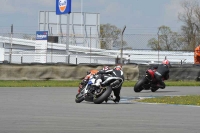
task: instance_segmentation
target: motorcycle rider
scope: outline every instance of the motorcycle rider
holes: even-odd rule
[[[164,89],[166,85],[165,84],[163,81],[163,80],[167,80],[169,79],[169,75],[170,69],[169,71],[170,64],[169,60],[166,59],[162,61],[162,64],[154,66],[153,65],[153,70],[154,68],[155,72],[154,74],[156,79],[159,83],[156,87],[163,89]]]
[[[81,90],[82,90],[83,86],[85,86],[88,82],[90,78],[92,75],[96,75],[98,71],[98,70],[95,69],[92,69],[93,70],[87,71],[87,74],[84,78],[80,83],[79,85],[78,93],[80,93]],[[104,66],[103,69],[101,70],[106,71],[106,70],[110,70],[109,66]],[[99,82],[99,81],[98,81]],[[99,84],[100,84],[100,83]]]
[[[109,66],[105,66],[101,69],[103,70],[101,70],[96,73],[97,75],[96,80],[94,85],[96,86],[100,86],[101,82],[105,80],[105,78],[103,74],[110,74],[110,70],[111,70]]]
[[[113,76],[117,77],[115,76],[122,78],[124,82],[124,77],[122,69],[122,66],[121,65],[117,65],[113,68],[115,69],[111,69],[107,66],[104,66],[104,68],[98,72],[97,71],[98,78],[97,76],[96,83],[93,85],[100,86],[101,82],[105,80],[106,76]],[[118,88],[114,89],[113,90],[114,96],[115,96],[113,100],[115,103],[119,103],[120,99],[120,93],[122,85],[122,83]],[[107,103],[107,100],[106,101]]]
[[[91,76],[96,74],[98,71],[99,70],[94,69],[89,71],[88,70],[86,77],[85,75],[84,79],[80,82],[78,92],[79,94],[82,89],[84,85],[85,86],[88,82]]]

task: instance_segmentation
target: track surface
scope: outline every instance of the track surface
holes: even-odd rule
[[[171,95],[179,95],[200,94],[200,87],[166,87],[166,89],[156,91],[158,92],[153,93],[149,91],[143,91],[139,93],[135,93],[132,88],[122,88],[121,95],[122,99],[119,104],[114,104],[113,102],[105,103],[98,105],[86,102],[79,103],[75,103],[75,96],[77,92],[77,88],[0,88],[0,133],[123,133],[176,133],[200,133],[200,107],[196,106],[169,105],[159,104],[147,104],[134,102],[134,99],[144,97],[149,97]]]

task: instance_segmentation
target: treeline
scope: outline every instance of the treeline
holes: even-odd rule
[[[194,51],[195,47],[197,47],[200,43],[200,6],[198,1],[190,0],[186,0],[188,1],[183,1],[181,4],[182,9],[183,7],[183,12],[178,14],[178,18],[183,24],[181,27],[181,33],[174,32],[168,27],[163,25],[158,28],[158,37],[156,38],[152,38],[149,40],[147,45],[152,49],[155,50],[181,50]]]

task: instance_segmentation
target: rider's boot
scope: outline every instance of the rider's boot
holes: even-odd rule
[[[108,100],[112,100],[113,101],[117,98],[115,96],[111,94],[107,99],[105,99],[106,104]]]
[[[115,96],[115,99],[113,100],[115,103],[119,103],[120,99],[120,96]]]
[[[119,103],[119,100],[118,99],[114,99],[116,100],[112,100],[117,104]]]
[[[109,99],[115,102],[115,103],[119,103],[120,99],[113,95],[108,96],[111,98]]]

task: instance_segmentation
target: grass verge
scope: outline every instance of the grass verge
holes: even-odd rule
[[[81,81],[82,80],[37,80],[39,81],[31,80],[0,80],[0,87],[78,87],[78,86]],[[194,81],[166,81],[166,86],[200,86],[200,82]],[[123,87],[133,87],[135,85],[136,81],[126,81],[123,83]]]
[[[20,81],[16,80],[4,80],[2,81],[1,79],[0,83],[0,87],[78,87],[78,86],[80,82],[81,81],[77,80],[71,81],[72,80],[67,81],[61,80],[57,81],[53,80],[37,80],[39,81],[33,80],[18,80]]]
[[[150,98],[146,99],[138,100],[138,102],[155,103],[171,104],[184,105],[193,105],[200,106],[200,95],[189,95],[187,96],[168,96],[162,97]]]

